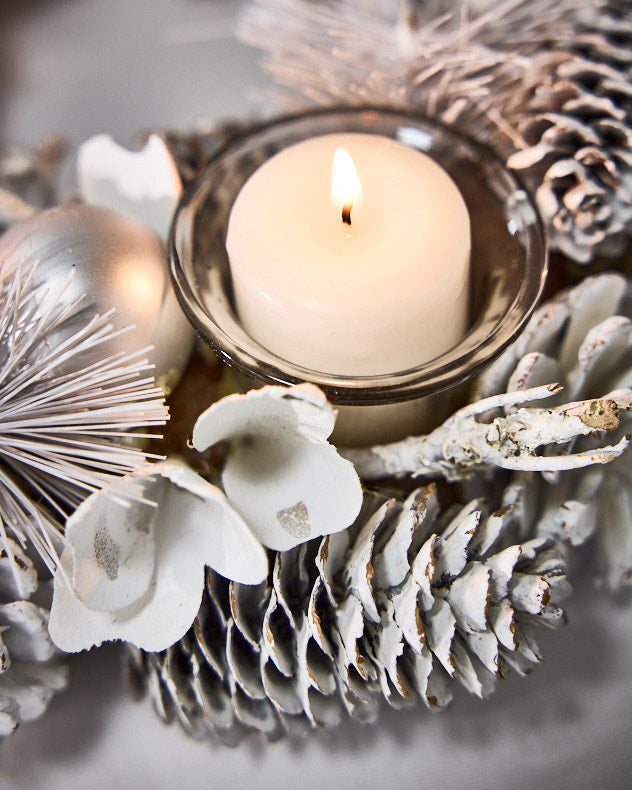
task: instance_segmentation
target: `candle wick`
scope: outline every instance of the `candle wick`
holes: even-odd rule
[[[345,204],[342,208],[342,222],[348,225],[351,225],[351,212],[352,204]]]

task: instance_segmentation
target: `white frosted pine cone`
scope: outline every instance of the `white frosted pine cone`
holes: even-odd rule
[[[537,310],[519,339],[479,379],[475,396],[483,398],[495,393],[524,389],[546,382],[558,381],[566,388],[551,400],[573,401],[591,397],[602,398],[602,408],[592,416],[594,435],[581,438],[566,448],[568,452],[589,450],[599,442],[600,429],[610,427],[618,418],[619,426],[613,430],[613,441],[632,430],[632,413],[620,413],[608,394],[632,389],[632,282],[622,274],[607,273],[583,280],[579,285],[561,292]],[[611,462],[559,473],[515,473],[505,491],[505,502],[521,507],[522,536],[552,536],[568,546],[580,545],[591,539],[595,542],[600,565],[599,579],[610,590],[632,583],[632,454],[629,449]]]
[[[49,609],[30,600],[38,595],[38,575],[31,560],[18,544],[8,539],[0,542],[0,736],[9,734],[21,723],[36,719],[44,713],[53,694],[65,687],[67,680],[67,667],[60,662],[61,653],[54,647],[48,633]]]
[[[177,718],[189,734],[202,739],[214,733],[227,743],[237,743],[249,729],[261,732],[271,739],[325,725],[335,725],[346,715],[362,723],[376,720],[382,698],[396,709],[421,700],[431,709],[441,709],[451,701],[455,680],[477,696],[486,697],[508,668],[525,674],[540,658],[533,634],[536,625],[555,627],[565,620],[557,603],[568,591],[563,562],[549,539],[541,538],[510,546],[511,508],[487,515],[478,500],[442,514],[434,485],[414,491],[405,502],[367,494],[364,508],[353,528],[275,555],[274,569],[269,580],[255,587],[230,582],[208,570],[206,591],[198,617],[186,637],[163,653],[146,653],[129,647],[129,670],[137,690],[149,690],[159,714],[167,721]]]
[[[622,253],[632,230],[632,91],[626,74],[613,66],[566,54],[553,53],[536,58],[517,89],[505,98],[514,106],[505,112],[522,140],[521,149],[509,157],[508,166],[521,174],[532,189],[544,220],[548,227],[551,246],[581,264],[589,264],[598,253],[612,257]]]

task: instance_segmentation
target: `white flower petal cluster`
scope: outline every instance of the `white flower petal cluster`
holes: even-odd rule
[[[52,639],[63,651],[74,652],[120,638],[148,651],[162,651],[186,634],[199,609],[207,565],[228,579],[247,584],[259,584],[268,575],[268,557],[264,546],[283,551],[312,538],[344,529],[355,520],[362,502],[362,486],[352,464],[342,458],[327,440],[335,423],[335,413],[320,390],[308,384],[290,388],[268,387],[242,395],[231,395],[210,407],[196,422],[193,442],[199,451],[225,439],[233,441],[222,479],[225,492],[203,479],[187,466],[172,461],[151,465],[144,476],[129,478],[129,498],[103,490],[92,495],[79,506],[66,525],[67,544],[56,579],[49,628]]]

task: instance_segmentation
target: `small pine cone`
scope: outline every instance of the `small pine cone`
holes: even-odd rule
[[[511,106],[503,111],[524,141],[524,147],[509,157],[508,167],[520,173],[532,189],[549,232],[551,246],[579,263],[587,264],[598,254],[613,256],[621,254],[632,231],[632,86],[624,73],[612,66],[558,53],[537,59],[518,90],[509,91]]]
[[[276,555],[271,579],[256,588],[229,582],[208,570],[206,594],[196,621],[184,639],[161,654],[148,654],[130,647],[128,666],[137,690],[149,689],[159,714],[167,721],[176,717],[190,734],[203,739],[215,731],[226,743],[237,743],[247,730],[258,730],[271,739],[319,726],[337,724],[345,715],[364,723],[377,719],[381,697],[396,709],[421,700],[431,709],[441,709],[451,701],[453,678],[474,694],[485,697],[508,667],[525,674],[540,659],[533,635],[534,625],[558,626],[565,618],[557,603],[568,591],[562,560],[546,538],[507,546],[511,508],[486,516],[478,500],[441,514],[434,485],[414,491],[405,502],[369,494],[354,528]]]
[[[4,538],[0,543],[0,736],[10,734],[21,722],[34,720],[43,714],[54,692],[64,688],[67,681],[67,668],[59,663],[60,654],[52,643],[48,634],[48,609],[27,600],[38,592],[38,575],[31,560],[15,542]]]
[[[588,451],[598,444],[600,428],[609,428],[614,442],[632,431],[632,413],[620,413],[615,403],[608,395],[624,388],[632,388],[632,281],[620,273],[607,273],[585,279],[577,286],[563,291],[536,311],[520,337],[480,378],[474,396],[482,398],[502,392],[517,390],[552,382],[560,382],[566,389],[541,405],[599,397],[600,401],[592,416],[596,436],[581,438],[568,452]],[[568,546],[581,545],[594,536],[600,565],[598,578],[610,590],[632,583],[632,453],[628,450],[612,462],[559,473],[521,473],[513,475],[505,493],[504,501],[521,507],[522,539],[534,536],[551,536]]]

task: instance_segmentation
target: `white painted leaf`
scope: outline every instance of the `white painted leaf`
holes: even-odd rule
[[[455,639],[452,647],[453,659],[455,667],[454,675],[469,692],[481,698],[486,698],[485,688],[478,673],[471,655],[459,639]]]
[[[11,658],[9,650],[5,643],[2,635],[5,630],[7,630],[7,626],[0,626],[0,674],[8,671],[11,665]]]
[[[308,621],[312,637],[323,652],[330,658],[335,658],[335,650],[330,641],[328,636],[325,632],[325,625],[322,620],[320,614],[320,596],[326,596],[327,592],[322,578],[318,577],[313,586],[308,606]]]
[[[262,645],[264,652],[262,661],[267,657],[273,662],[279,672],[286,677],[291,677],[293,669],[294,646],[287,643],[284,638],[277,639],[276,625],[278,617],[277,613],[281,612],[281,616],[287,621],[287,614],[278,600],[276,591],[273,588],[263,621]]]
[[[507,161],[507,168],[515,170],[525,170],[530,168],[535,165],[540,165],[542,161],[546,156],[555,151],[554,146],[544,143],[540,144],[514,152]]]
[[[517,339],[514,347],[510,347],[510,351],[519,358],[530,352],[535,351],[542,353],[550,357],[556,357],[559,343],[558,338],[569,316],[569,306],[566,298],[555,297],[536,310],[524,330]],[[500,385],[493,391],[497,392],[504,390],[504,385]],[[556,377],[550,381],[557,381],[560,377]],[[483,377],[487,377],[488,371],[486,370]]]
[[[409,670],[416,690],[427,705],[426,693],[428,685],[428,681],[433,669],[433,658],[431,652],[426,645],[420,652],[416,652],[409,655]]]
[[[0,696],[0,737],[8,735],[16,729],[20,722],[20,711],[18,701],[8,696]]]
[[[399,694],[406,699],[411,698],[412,694],[405,679],[399,669],[398,660],[403,653],[404,647],[404,641],[402,632],[394,616],[394,610],[392,602],[385,598],[383,603],[384,615],[376,646],[376,656],[380,664],[387,672],[391,682]]]
[[[230,672],[245,694],[253,699],[264,699],[266,695],[262,683],[259,667],[259,651],[254,651],[251,645],[245,641],[233,621],[228,628],[226,638],[226,661]]]
[[[508,505],[504,505],[485,519],[482,520],[476,534],[469,547],[470,554],[477,557],[484,557],[494,544],[508,524],[515,516],[515,512],[514,508]]]
[[[595,501],[580,501],[567,499],[558,508],[546,508],[538,522],[537,529],[539,535],[552,537],[572,546],[582,545],[595,531],[597,526],[597,513]],[[600,477],[603,477],[603,472],[599,469]]]
[[[334,580],[337,574],[343,568],[350,540],[349,533],[346,531],[325,536],[322,540],[315,561],[317,567],[319,571],[320,577],[330,599],[332,605],[336,606],[336,602],[335,589],[336,585]]]

